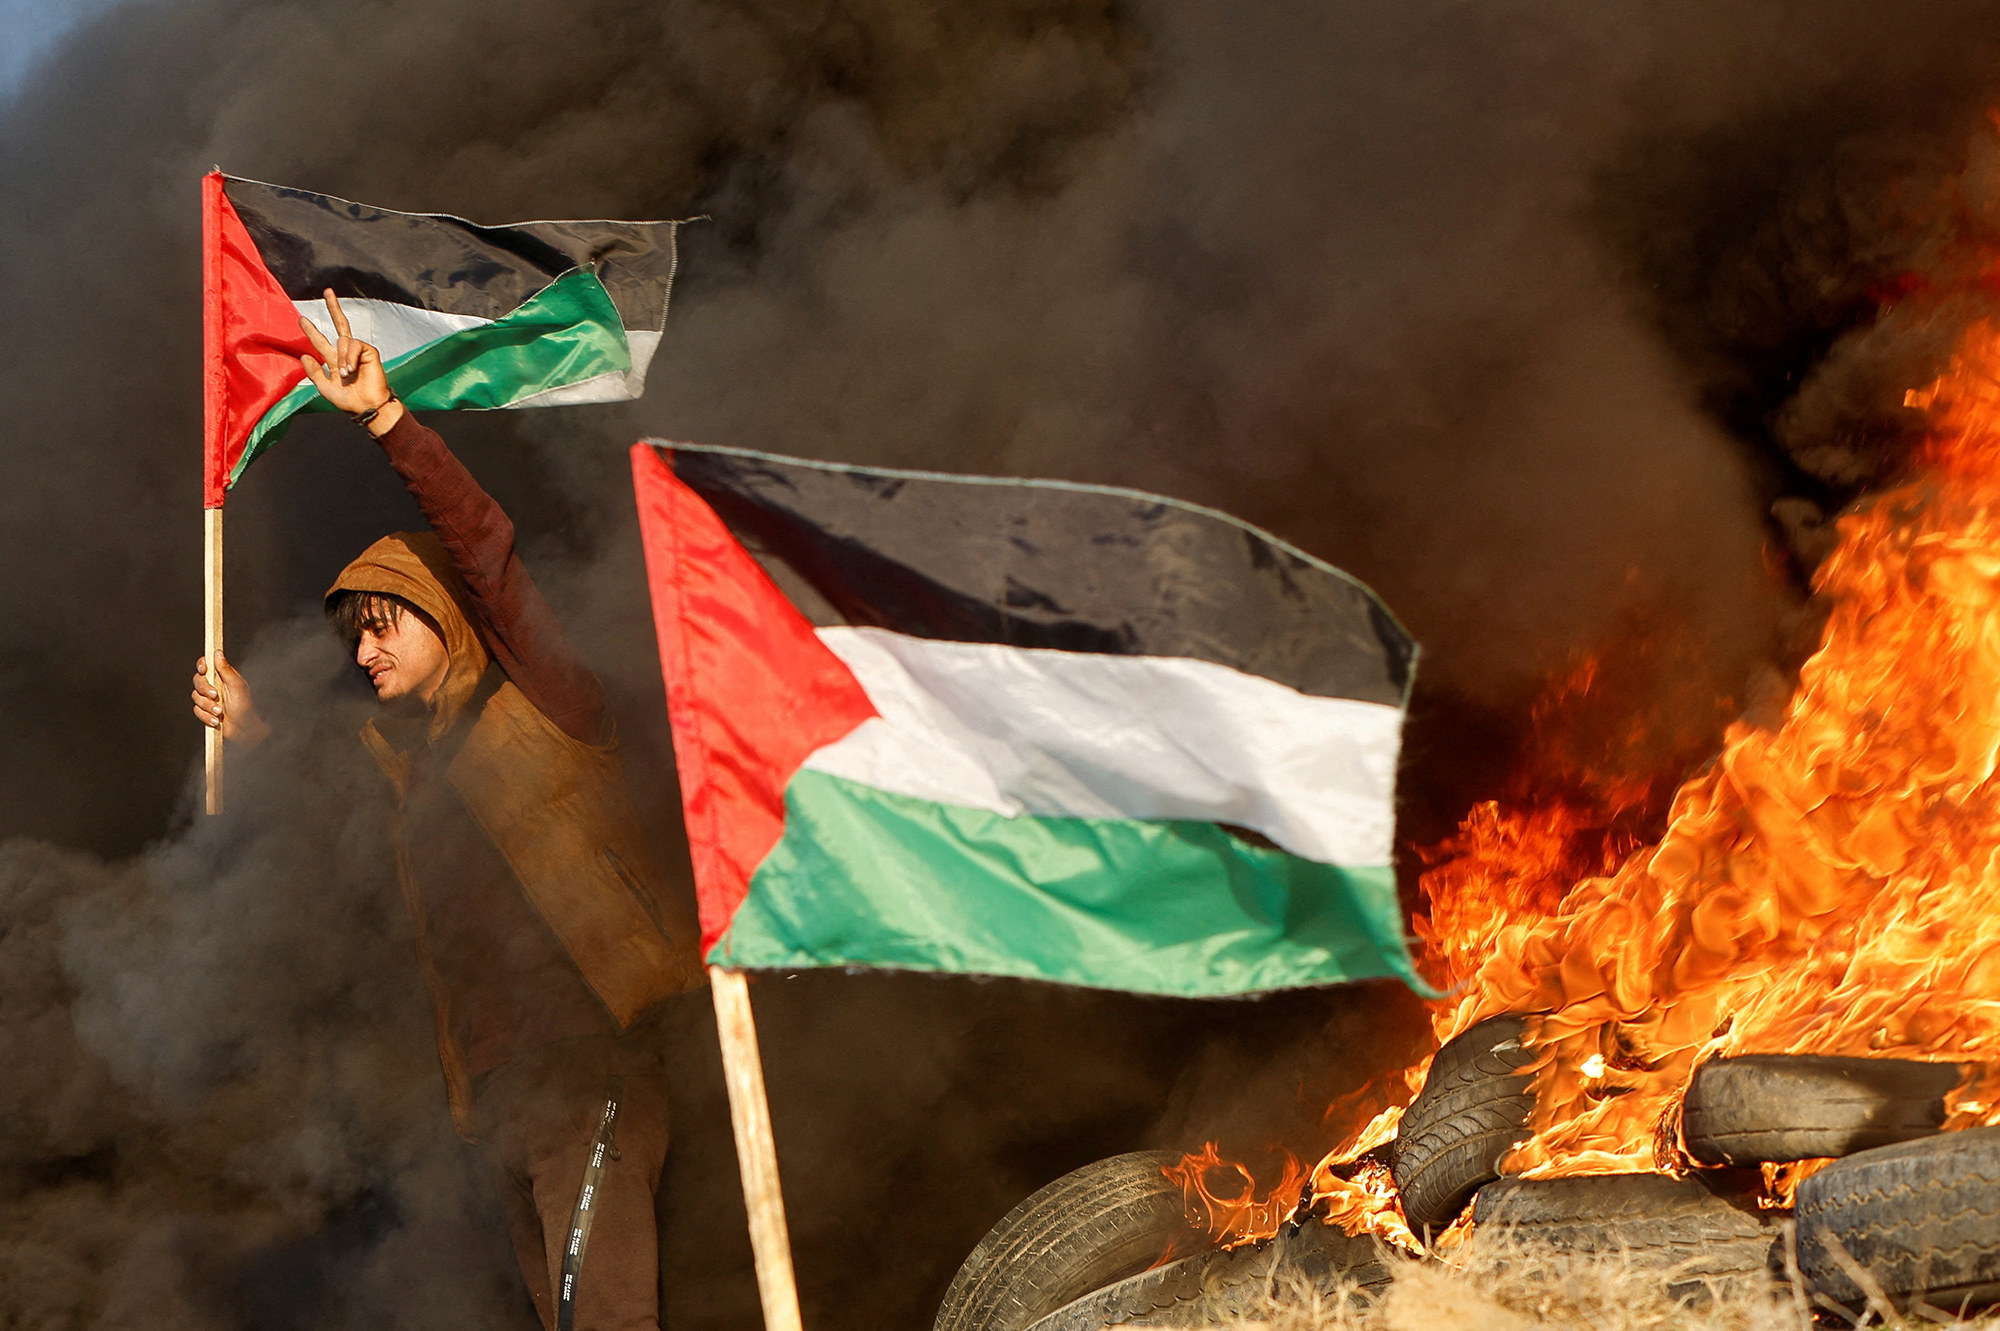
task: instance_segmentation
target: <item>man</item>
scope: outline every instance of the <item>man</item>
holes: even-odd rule
[[[433,1009],[450,1110],[460,1134],[481,1144],[498,1181],[522,1271],[544,1325],[611,1331],[657,1327],[657,1251],[652,1204],[667,1145],[666,1087],[657,1046],[636,1023],[659,1001],[702,982],[693,926],[669,902],[628,799],[601,683],[574,651],[516,554],[511,522],[432,431],[419,424],[390,390],[377,349],[355,338],[332,291],[325,293],[336,341],[300,319],[318,357],[300,358],[318,392],[374,437],[420,506],[432,530],[383,537],[346,568],[328,591],[325,610],[372,684],[382,709],[361,736],[395,790],[397,868]],[[242,676],[219,657],[220,694],[197,661],[193,696],[195,716],[238,745],[254,745],[268,733]]]

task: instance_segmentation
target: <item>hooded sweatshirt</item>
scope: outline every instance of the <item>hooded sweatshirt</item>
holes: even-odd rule
[[[395,789],[398,870],[434,1012],[453,1117],[468,1136],[473,1080],[553,1040],[620,1031],[655,1001],[701,983],[694,922],[665,886],[631,808],[601,685],[572,647],[517,556],[511,522],[434,434],[406,414],[379,441],[431,523],[432,531],[385,536],[345,569],[329,591],[386,591],[416,607],[441,636],[448,655],[447,674],[426,709],[414,714],[381,713],[361,735]]]

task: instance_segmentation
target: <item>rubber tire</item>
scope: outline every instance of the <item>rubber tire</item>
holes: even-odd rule
[[[1873,1149],[1839,1160],[1801,1182],[1795,1199],[1800,1268],[1813,1290],[1851,1309],[1861,1309],[1864,1293],[1836,1264],[1822,1236],[1832,1234],[1897,1304],[1916,1298],[1949,1312],[2000,1302],[2000,1127],[1986,1127]]]
[[[1527,1124],[1534,1105],[1530,1074],[1519,1071],[1536,1057],[1523,1040],[1525,1021],[1521,1016],[1503,1015],[1479,1022],[1444,1045],[1434,1059],[1422,1090],[1404,1114],[1391,1156],[1391,1169],[1406,1220],[1414,1233],[1438,1232],[1455,1220],[1476,1191],[1499,1177],[1499,1162],[1513,1147],[1530,1136]]]
[[[1343,1288],[1364,1299],[1377,1298],[1393,1279],[1391,1270],[1373,1238],[1348,1236],[1329,1224],[1314,1222],[1262,1244],[1199,1254],[1142,1273],[1087,1295],[1035,1323],[1029,1331],[1099,1331],[1108,1326],[1207,1328],[1233,1322],[1262,1309],[1268,1299],[1295,1295],[1301,1284],[1328,1300]]]
[[[1751,1055],[1711,1060],[1697,1069],[1682,1110],[1682,1137],[1690,1157],[1704,1164],[1740,1166],[1836,1157],[1938,1134],[1945,1117],[1944,1097],[1958,1084],[1962,1071],[1958,1064],[1902,1060],[1794,1055]]]
[[[933,1331],[1024,1331],[1038,1320],[1083,1296],[1146,1270],[1176,1247],[1183,1252],[1211,1247],[1213,1241],[1188,1223],[1182,1189],[1163,1174],[1183,1157],[1177,1152],[1138,1152],[1106,1158],[1075,1170],[1031,1195],[1006,1214],[971,1252],[947,1289]]]
[[[1734,1181],[1696,1175],[1678,1179],[1659,1174],[1636,1173],[1534,1180],[1504,1179],[1480,1189],[1472,1213],[1478,1227],[1505,1227],[1523,1242],[1544,1244],[1569,1253],[1625,1253],[1639,1266],[1663,1270],[1670,1297],[1695,1300],[1725,1288],[1734,1289],[1771,1282],[1781,1268],[1782,1213],[1758,1210],[1752,1193]]]

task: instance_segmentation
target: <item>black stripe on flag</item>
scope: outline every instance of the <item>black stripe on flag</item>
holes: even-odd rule
[[[665,319],[664,292],[675,268],[675,222],[557,221],[484,226],[446,215],[402,213],[319,194],[231,177],[224,190],[270,272],[291,300],[315,300],[329,286],[340,294],[489,319],[501,318],[568,270],[589,267],[604,284],[628,329],[661,330]]]
[[[1310,695],[1402,704],[1417,654],[1415,644],[1378,597],[1356,579],[1248,525],[1212,510],[1134,491],[1045,481],[965,477],[809,462],[740,450],[652,442],[667,452],[677,475],[706,500],[814,624],[881,627],[924,638],[1098,653],[1197,658],[1273,679]]]

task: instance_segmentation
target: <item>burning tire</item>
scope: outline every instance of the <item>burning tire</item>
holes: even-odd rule
[[[1800,1269],[1817,1292],[1858,1311],[1866,1300],[1863,1289],[1844,1268],[1828,1239],[1834,1240],[1893,1300],[1902,1304],[1916,1299],[1951,1312],[2000,1302],[2000,1128],[1980,1128],[1872,1149],[1835,1162],[1800,1183],[1796,1201]]]
[[[1682,1111],[1682,1136],[1690,1157],[1705,1164],[1739,1166],[1841,1156],[1937,1134],[1945,1118],[1944,1098],[1961,1078],[1957,1064],[1884,1059],[1778,1055],[1750,1055],[1712,1060],[1697,1070]]]
[[[953,1279],[934,1324],[934,1331],[1021,1331],[1076,1300],[1146,1270],[1174,1249],[1184,1253],[1212,1246],[1208,1237],[1188,1224],[1182,1190],[1163,1173],[1182,1158],[1175,1152],[1138,1152],[1103,1159],[1065,1175],[1015,1206],[975,1247]]]
[[[1379,1295],[1391,1281],[1392,1273],[1373,1239],[1349,1237],[1331,1225],[1314,1222],[1270,1241],[1233,1250],[1204,1252],[1136,1275],[1088,1295],[1036,1322],[1029,1331],[1099,1331],[1108,1326],[1136,1325],[1202,1329],[1233,1322],[1256,1311],[1272,1296],[1297,1292],[1301,1284],[1326,1300],[1343,1292],[1369,1297]]]
[[[1499,1178],[1499,1161],[1529,1134],[1527,1124],[1534,1105],[1530,1074],[1522,1071],[1536,1056],[1523,1039],[1525,1019],[1507,1014],[1479,1022],[1444,1045],[1433,1060],[1423,1090],[1404,1113],[1391,1157],[1391,1169],[1407,1222],[1417,1234],[1443,1229],[1455,1219],[1477,1190]]]
[[[1562,1252],[1596,1254],[1623,1253],[1643,1267],[1661,1270],[1670,1295],[1683,1299],[1772,1279],[1778,1267],[1782,1216],[1758,1209],[1753,1198],[1701,1177],[1677,1179],[1657,1174],[1623,1174],[1535,1180],[1506,1179],[1487,1185],[1477,1194],[1473,1215],[1479,1227],[1505,1227],[1523,1242],[1544,1244]]]

